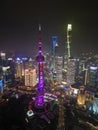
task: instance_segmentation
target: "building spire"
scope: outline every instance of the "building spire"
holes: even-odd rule
[[[41,25],[39,23],[39,31],[41,31]]]
[[[39,24],[39,36],[38,41],[40,47],[42,45],[42,41],[41,32],[41,24]]]

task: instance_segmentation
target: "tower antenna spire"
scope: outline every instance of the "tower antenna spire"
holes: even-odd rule
[[[39,31],[41,31],[41,24],[39,24]]]

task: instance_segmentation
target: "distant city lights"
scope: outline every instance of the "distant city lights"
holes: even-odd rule
[[[91,66],[90,69],[93,70],[97,70],[98,68],[98,67],[95,67]]]

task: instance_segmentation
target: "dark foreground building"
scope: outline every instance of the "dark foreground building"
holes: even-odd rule
[[[4,101],[4,102],[0,104],[0,130],[8,130],[6,129],[13,130],[57,130],[58,118],[58,110],[57,106],[53,106],[55,107],[51,110],[49,108],[49,110],[45,112],[40,114],[40,112],[37,112],[37,109],[36,112],[33,116],[29,117],[27,116],[28,106],[29,103],[31,99],[31,97],[26,95],[22,95],[21,97],[17,99],[14,97],[9,98],[9,101]]]

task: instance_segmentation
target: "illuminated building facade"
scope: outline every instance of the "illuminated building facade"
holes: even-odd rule
[[[94,97],[93,106],[93,113],[96,115],[98,115],[98,96],[96,97]]]
[[[77,94],[77,104],[80,105],[85,105],[86,99],[85,91],[84,90],[84,86],[80,86],[80,87]]]
[[[5,87],[9,87],[14,83],[15,75],[15,62],[11,59],[6,59],[5,56],[5,53],[4,55],[2,53],[2,56],[4,56],[5,57],[2,57],[0,57],[0,79],[4,80],[3,81],[4,88]]]
[[[36,80],[37,76],[36,73],[36,69],[25,69],[25,86],[33,87],[34,86],[37,84],[37,78]]]
[[[58,46],[58,36],[52,36],[52,54],[55,55],[55,47]]]
[[[71,85],[75,83],[75,79],[76,67],[76,63],[75,65],[76,60],[74,59],[68,59],[68,63],[67,72],[67,83]]]
[[[6,59],[6,53],[1,52],[0,55],[1,59],[4,60]]]
[[[98,83],[98,67],[96,66],[90,66],[89,71],[89,82],[88,83],[90,86],[97,87]]]
[[[56,48],[58,45],[58,36],[52,36],[52,49],[53,61],[53,67],[55,70],[55,60],[56,52]]]
[[[17,58],[16,63],[16,78],[22,78],[23,75],[24,77],[24,65],[23,61],[19,58]]]
[[[37,55],[36,60],[38,64],[38,84],[37,91],[37,95],[35,103],[35,105],[38,109],[39,108],[44,106],[44,77],[43,68],[44,56],[42,54],[42,46],[41,31],[41,27],[39,24],[39,34],[38,49],[38,57]]]
[[[3,93],[4,89],[3,82],[4,81],[0,80],[0,93]]]
[[[63,57],[61,57],[57,56],[55,61],[56,65],[55,63],[56,75],[56,80],[59,82],[63,81],[62,80],[62,75],[63,63]]]
[[[5,66],[7,67],[2,67],[3,75],[3,82],[5,88],[7,86],[9,71],[10,73],[9,69],[10,71],[10,66]]]
[[[67,54],[69,59],[71,56],[70,48],[71,38],[72,26],[73,25],[69,24],[67,26]]]

